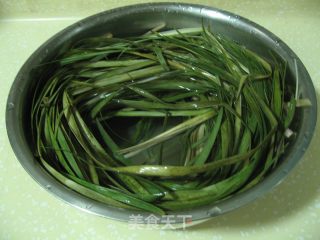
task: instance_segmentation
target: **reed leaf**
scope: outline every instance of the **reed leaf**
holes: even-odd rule
[[[251,188],[258,184],[276,168],[292,137],[285,137],[285,131],[295,132],[292,123],[296,115],[296,107],[306,107],[309,103],[308,99],[298,99],[298,83],[291,83],[286,75],[286,63],[271,54],[267,59],[247,48],[204,27],[160,31],[166,24],[160,24],[143,35],[124,38],[114,37],[111,33],[79,40],[52,61],[52,72],[43,74],[42,84],[37,85],[32,101],[30,121],[35,155],[44,168],[61,183],[80,194],[111,206],[149,212],[160,216],[170,211],[183,210],[214,203]]]

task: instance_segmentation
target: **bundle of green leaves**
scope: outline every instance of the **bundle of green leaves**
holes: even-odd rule
[[[115,38],[110,34],[84,39],[76,43],[57,61],[59,66],[45,85],[37,89],[33,100],[31,121],[35,148],[35,154],[46,170],[67,187],[88,197],[115,207],[143,210],[162,215],[167,211],[188,209],[212,203],[250,188],[260,182],[275,167],[290,138],[286,133],[294,116],[296,106],[295,87],[286,82],[286,64],[275,58],[270,62],[250,50],[205,28],[192,28],[159,32],[153,32],[136,37]],[[173,153],[169,158],[167,152]]]

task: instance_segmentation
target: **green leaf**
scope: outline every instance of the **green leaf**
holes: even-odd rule
[[[195,158],[194,163],[193,165],[197,166],[202,165],[205,163],[208,158],[216,139],[221,125],[223,113],[223,111],[224,110],[220,109],[218,115],[215,120],[213,129],[212,129],[207,141],[203,149],[199,155]]]

